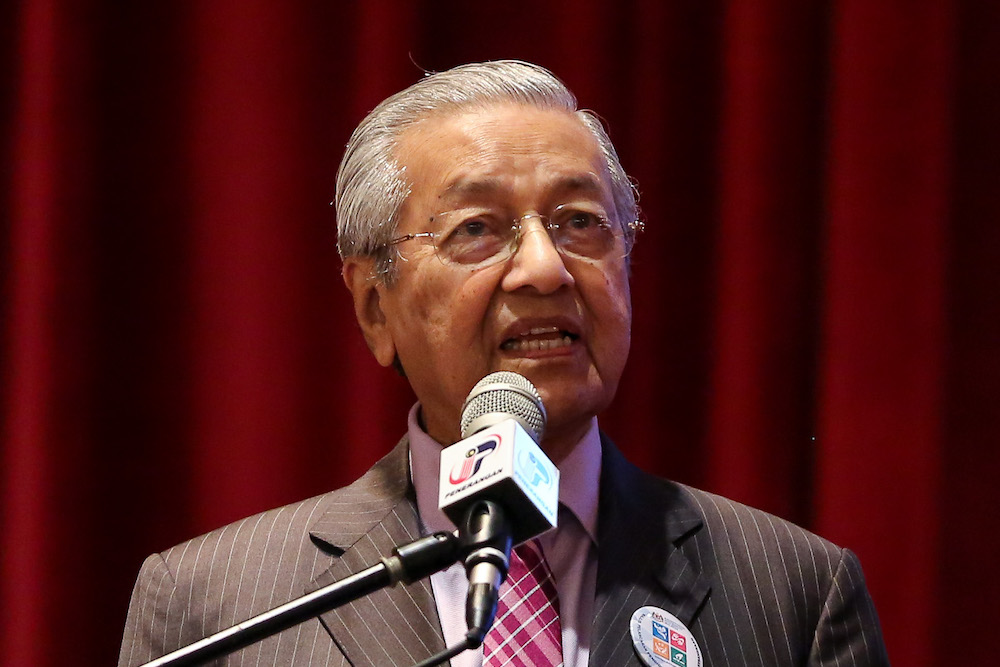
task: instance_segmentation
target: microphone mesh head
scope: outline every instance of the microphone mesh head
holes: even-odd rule
[[[477,432],[509,418],[515,418],[536,442],[540,444],[544,431],[546,416],[540,395],[532,383],[520,374],[508,371],[498,371],[486,376],[476,384],[470,392],[463,407],[461,422],[462,438],[466,438]]]

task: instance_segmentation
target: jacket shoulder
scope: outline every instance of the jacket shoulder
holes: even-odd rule
[[[677,487],[681,496],[701,517],[710,532],[739,538],[739,542],[746,542],[751,550],[757,545],[785,545],[829,554],[839,558],[843,548],[799,525],[775,515],[717,494],[679,483],[669,482]]]
[[[350,485],[300,501],[258,513],[216,529],[149,557],[142,570],[156,576],[159,602],[170,608],[163,611],[172,616],[181,606],[187,627],[197,626],[202,636],[274,607],[300,595],[343,551],[337,548],[344,538],[347,546],[369,530],[391,511],[404,495],[407,487],[406,453],[405,442]]]
[[[310,544],[308,536],[315,527],[341,526],[355,522],[368,526],[377,521],[381,508],[390,507],[404,495],[408,486],[408,468],[406,458],[406,439],[352,484],[313,497],[261,512],[221,527],[168,549],[160,555],[171,572],[177,573],[206,571],[209,577],[214,568],[232,569],[234,561],[247,560],[284,571],[298,555],[294,546]],[[330,551],[330,546],[319,543],[314,545]]]

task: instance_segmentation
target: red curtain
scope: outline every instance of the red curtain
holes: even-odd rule
[[[795,2],[644,0],[478,3],[448,1],[133,3],[27,0],[0,8],[0,54],[4,75],[0,335],[0,500],[0,665],[106,665],[114,662],[131,587],[142,557],[241,516],[328,490],[353,479],[398,440],[412,396],[404,382],[369,358],[340,280],[331,206],[334,172],[351,129],[375,103],[430,71],[473,60],[516,57],[547,65],[605,118],[627,169],[639,181],[648,229],[634,254],[634,347],[618,399],[601,423],[629,456],[648,470],[728,495],[794,520],[860,553],[895,665],[991,664],[1000,541],[995,481],[1000,475],[1000,80],[1000,5],[972,0]]]

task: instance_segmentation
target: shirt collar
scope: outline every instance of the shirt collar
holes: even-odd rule
[[[559,466],[560,476],[559,502],[572,511],[594,543],[597,543],[597,522],[601,460],[601,442],[596,417],[594,417],[587,432]],[[411,475],[417,498],[417,509],[422,522],[428,532],[452,531],[455,527],[438,507],[439,462],[442,446],[427,434],[419,424],[419,402],[412,407],[408,416],[408,434],[410,445],[410,459]]]

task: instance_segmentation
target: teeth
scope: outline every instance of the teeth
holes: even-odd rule
[[[526,332],[520,334],[521,337],[532,335],[539,335],[549,333],[556,333],[559,331],[558,327],[552,326],[548,327],[537,327],[533,328]]]
[[[572,339],[568,336],[564,336],[560,338],[545,339],[543,340],[536,339],[528,340],[512,340],[505,343],[503,347],[505,350],[518,351],[534,351],[554,349],[564,347],[569,347],[572,343]],[[537,331],[533,330],[532,333],[547,333],[552,331],[548,330]]]

